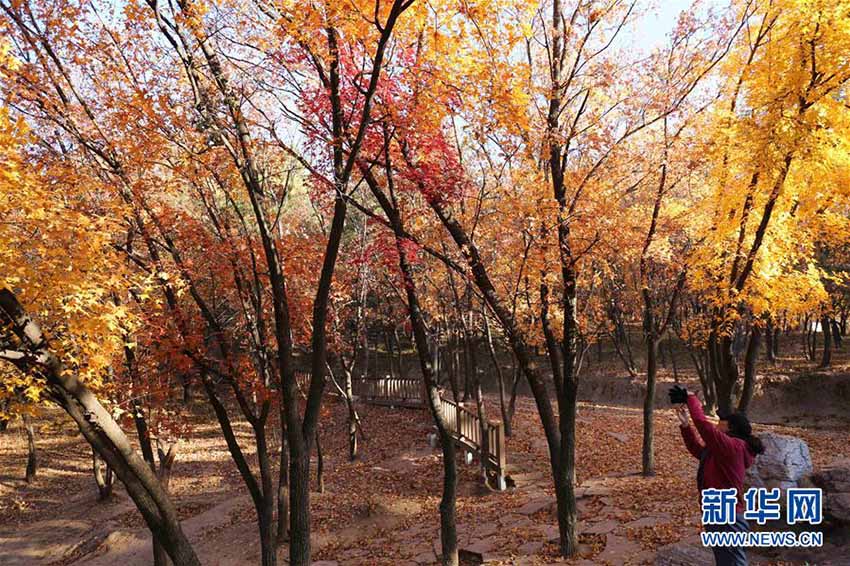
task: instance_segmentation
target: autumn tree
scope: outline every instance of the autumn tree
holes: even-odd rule
[[[0,286],[0,359],[18,370],[10,374],[7,366],[3,368],[3,388],[36,402],[43,400],[55,403],[68,413],[92,447],[122,481],[155,537],[159,539],[175,565],[195,565],[200,563],[181,528],[175,506],[149,465],[139,456],[117,422],[95,394],[104,385],[111,360],[126,344],[118,326],[129,324],[131,312],[111,300],[114,294],[126,295],[129,288],[145,284],[114,267],[120,264],[110,240],[117,226],[112,219],[112,207],[121,205],[105,197],[101,186],[74,183],[69,168],[43,168],[41,175],[24,166],[26,156],[21,147],[29,136],[23,121],[11,119],[7,109],[0,111],[0,152],[4,165],[0,181],[3,204],[0,210],[0,272],[4,273]],[[30,312],[34,311],[50,323],[44,328]],[[3,64],[13,67],[16,62],[6,59]],[[29,311],[21,301],[29,302]]]
[[[775,285],[790,279],[804,284],[806,277],[818,287],[810,239],[804,237],[808,224],[830,216],[831,207],[839,204],[841,192],[825,199],[824,186],[830,186],[842,161],[834,151],[846,143],[845,120],[846,109],[839,94],[850,76],[846,69],[848,30],[843,23],[845,8],[833,2],[785,2],[758,5],[725,66],[726,85],[723,103],[715,116],[715,150],[712,154],[710,229],[694,259],[693,287],[703,294],[709,307],[706,344],[711,377],[716,385],[718,408],[727,412],[735,408],[739,371],[733,348],[735,330],[751,308],[758,318],[770,301],[802,296]],[[752,395],[752,385],[746,386],[737,408],[745,409]]]

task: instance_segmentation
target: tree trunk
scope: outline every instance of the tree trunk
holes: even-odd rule
[[[625,353],[628,366],[627,369],[632,377],[637,376],[636,365],[631,345],[631,337],[627,326],[621,321],[620,324],[619,331],[622,337],[622,344],[625,349]]]
[[[483,455],[489,453],[489,437],[487,427],[488,423],[486,409],[483,398],[483,394],[480,377],[477,365],[476,342],[472,341],[472,358],[474,367],[473,378],[473,390],[477,411],[479,418],[479,432],[481,441],[480,450],[481,457],[479,459],[480,470],[482,481],[485,485],[488,483],[487,466],[487,460]]]
[[[368,377],[370,374],[370,370],[373,366],[370,363],[370,348],[368,334],[368,325],[366,330],[363,334],[363,338],[364,346],[363,350],[364,354],[364,358],[362,372],[363,377]],[[377,375],[373,374],[373,377],[377,377]],[[377,362],[373,365],[376,366]]]
[[[830,366],[832,353],[832,336],[830,320],[828,316],[824,315],[821,319],[821,326],[824,343],[821,361],[819,367],[826,368]]]
[[[310,480],[310,461],[309,450],[304,454],[299,454],[297,450],[292,450],[290,455],[290,564],[301,566],[310,566],[310,515],[309,502]]]
[[[504,379],[504,373],[498,361],[488,317],[484,314],[484,323],[488,349],[496,374],[499,396],[500,411],[505,430],[505,436],[511,437],[511,423],[516,392],[516,385],[517,379],[513,372],[512,374],[513,379],[511,401],[506,400],[506,395]]]
[[[396,374],[399,378],[404,378],[405,376],[403,369],[403,357],[402,344],[398,332],[398,328],[394,326],[393,331],[393,338],[395,345],[395,352]]]
[[[636,377],[637,373],[632,356],[630,348],[626,349],[617,336],[618,331],[611,332],[611,338],[615,351],[623,364],[630,377]]]
[[[817,319],[812,320],[807,314],[804,320],[804,329],[805,347],[806,356],[809,361],[813,361],[816,359],[817,341]]]
[[[261,492],[256,499],[257,514],[261,548],[261,560],[262,566],[277,566],[277,544],[275,539],[276,531],[275,520],[274,520],[276,508],[274,481],[269,449],[265,429],[266,422],[265,418],[261,418],[254,426],[261,486]]]
[[[568,557],[574,556],[578,550],[578,534],[577,530],[578,514],[575,496],[575,484],[576,480],[575,465],[575,451],[576,439],[575,424],[577,404],[577,380],[570,380],[565,383],[562,400],[559,404],[564,412],[560,416],[561,447],[559,464],[557,469],[553,470],[557,504],[557,512],[559,528],[559,547],[561,556]]]
[[[803,353],[806,360],[810,359],[810,340],[809,333],[808,314],[803,319],[800,329],[804,347]]]
[[[512,420],[515,413],[517,395],[519,383],[522,376],[522,373],[519,367],[514,367],[512,373],[512,385],[509,400],[507,414],[507,419],[505,422],[505,433],[507,437],[512,436]]]
[[[38,460],[35,439],[35,431],[31,419],[27,413],[23,413],[22,417],[24,424],[27,440],[28,454],[25,478],[27,483],[31,483],[35,481],[38,468]]]
[[[441,340],[441,332],[438,326],[434,334],[433,345],[431,355],[432,365],[435,383],[441,384],[441,365],[442,361]],[[423,403],[424,401],[424,394],[425,390],[423,386]]]
[[[324,465],[323,454],[320,435],[318,431],[316,432],[315,439],[317,454],[317,492],[321,494],[325,492],[324,479]]]
[[[349,460],[353,462],[358,458],[358,446],[357,435],[358,417],[354,403],[353,396],[353,391],[352,376],[350,371],[345,371],[345,394],[348,413],[348,429],[349,451]]]
[[[281,443],[279,459],[279,465],[277,515],[277,529],[276,536],[277,544],[280,545],[284,542],[289,541],[289,483],[288,479],[289,463],[285,419],[282,412],[280,416],[281,422]]]
[[[394,217],[394,225],[396,229],[396,242],[401,270],[404,277],[409,312],[413,328],[415,341],[421,368],[428,393],[429,408],[437,428],[443,456],[443,490],[440,504],[441,562],[442,566],[459,566],[459,557],[457,539],[456,512],[457,470],[455,444],[447,428],[439,394],[432,370],[425,326],[419,305],[415,282],[412,271],[405,258],[400,236],[400,219]]]
[[[775,364],[776,362],[776,352],[774,344],[775,330],[772,318],[768,318],[765,331],[765,357],[770,363]]]
[[[98,500],[101,501],[107,500],[111,495],[114,482],[114,475],[110,467],[106,465],[95,450],[92,450],[92,465],[93,473],[98,491]]]
[[[474,381],[474,371],[473,366],[469,332],[464,322],[462,342],[463,346],[462,350],[463,354],[463,362],[464,374],[462,402],[466,403],[472,394],[472,385]]]
[[[122,430],[89,389],[74,376],[67,373],[59,360],[52,351],[38,324],[25,311],[12,292],[7,289],[0,289],[0,308],[23,344],[27,354],[14,363],[20,370],[28,373],[36,371],[46,379],[51,399],[67,412],[77,424],[85,438],[115,472],[124,485],[152,532],[160,537],[175,566],[200,566],[200,562],[181,528],[175,507],[149,466],[136,453]]]
[[[655,476],[653,437],[654,422],[653,421],[658,359],[659,339],[651,334],[647,338],[647,373],[646,388],[643,406],[643,433],[642,456],[642,472],[645,477]]]
[[[143,458],[153,472],[157,474],[157,467],[145,414],[140,398],[134,398],[131,404],[133,417],[139,443]],[[167,565],[165,549],[154,532],[152,535],[152,543],[155,566],[162,566]],[[131,377],[131,381],[135,388],[137,384],[137,378],[135,356],[135,350],[126,346],[124,350],[127,367]],[[166,485],[162,488],[167,492]]]
[[[6,432],[8,428],[9,422],[9,416],[7,413],[10,402],[11,401],[7,398],[3,399],[0,399],[0,433]]]
[[[709,336],[709,364],[711,369],[710,373],[715,383],[716,398],[718,411],[727,414],[733,412],[736,405],[734,397],[735,387],[739,377],[737,362],[732,351],[732,338],[726,335],[718,336],[715,330]]]
[[[738,406],[738,412],[747,413],[754,394],[755,388],[758,353],[761,343],[762,329],[758,326],[753,324],[745,355],[744,380],[742,393]]]
[[[699,378],[705,401],[704,406],[707,413],[712,414],[716,411],[716,399],[715,380],[711,374],[711,370],[708,353],[707,349],[701,349],[697,352],[689,351]]]
[[[176,454],[176,447],[173,443],[167,451],[160,445],[158,445],[159,467],[157,471],[157,476],[165,491],[168,492]],[[168,556],[160,540],[155,537],[153,541],[153,546],[154,566],[169,566]]]
[[[446,430],[442,429],[440,433],[444,472],[443,481],[443,490],[439,508],[440,516],[441,562],[442,566],[459,566],[459,556],[457,540],[456,511],[457,468],[454,441]],[[439,395],[435,397],[436,389],[434,389],[430,396],[432,408],[439,400]]]
[[[836,348],[841,348],[842,336],[840,328],[837,321],[834,319],[830,319],[830,325],[832,332],[833,343]]]
[[[669,334],[664,342],[666,342],[671,365],[674,380],[675,384],[679,382],[678,369],[673,344],[673,339]]]
[[[776,327],[773,332],[772,349],[773,347],[773,357],[775,361],[779,355],[780,336],[783,329]]]
[[[189,405],[192,400],[191,379],[187,373],[182,376],[182,401],[184,405]]]
[[[455,327],[450,332],[451,339],[450,346],[450,383],[453,399],[456,403],[460,401],[459,374],[460,370],[459,343],[459,335]]]
[[[393,347],[389,332],[385,328],[384,332],[385,358],[386,365],[389,377],[394,378],[396,377],[395,372],[395,368],[393,351]]]
[[[204,390],[216,416],[230,454],[251,497],[256,512],[261,544],[261,553],[263,566],[272,566],[276,563],[275,544],[273,536],[274,494],[273,483],[265,428],[269,406],[268,401],[263,404],[260,418],[243,409],[243,414],[249,419],[253,430],[260,471],[259,482],[250,466],[236,436],[226,408],[217,394],[215,386],[207,374],[202,371],[201,380]]]

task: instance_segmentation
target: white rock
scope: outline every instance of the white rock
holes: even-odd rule
[[[765,447],[765,452],[757,457],[753,465],[748,469],[745,483],[751,487],[766,487],[771,488],[778,487],[784,490],[790,487],[797,487],[800,479],[812,472],[812,461],[807,444],[800,438],[767,432],[758,435]]]

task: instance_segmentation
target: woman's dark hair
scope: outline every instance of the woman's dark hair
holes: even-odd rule
[[[721,416],[721,420],[726,420],[728,424],[729,435],[744,440],[747,444],[751,452],[756,455],[763,453],[765,449],[760,439],[756,436],[752,435],[752,427],[746,415],[739,412]]]

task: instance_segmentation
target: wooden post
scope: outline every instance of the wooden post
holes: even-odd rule
[[[505,435],[504,423],[501,421],[495,421],[490,423],[495,427],[495,446],[490,447],[491,452],[495,448],[496,463],[497,467],[496,474],[496,489],[501,490],[506,489],[506,482],[505,478],[506,462]]]

